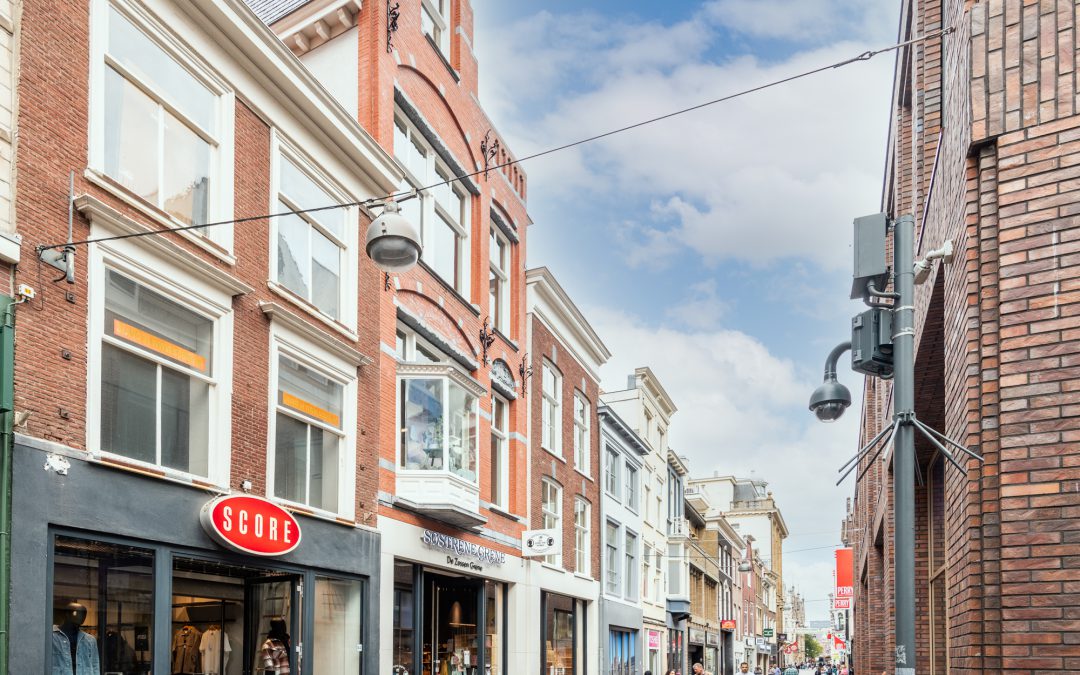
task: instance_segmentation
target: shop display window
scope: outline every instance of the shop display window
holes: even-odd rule
[[[395,569],[392,660],[391,675],[506,675],[506,614],[507,592],[505,584],[471,577],[437,573],[405,561],[396,561]]]
[[[360,673],[362,653],[359,648],[362,634],[363,604],[363,585],[361,581],[320,577],[316,577],[315,588],[315,620],[312,656],[314,673],[353,675]]]
[[[208,476],[211,394],[214,383],[212,349],[214,322],[140,283],[113,270],[106,271],[104,330],[101,359],[101,450],[200,476]]]
[[[636,675],[637,669],[636,639],[637,631],[611,630],[609,636],[608,654],[609,658],[609,670],[612,675]]]
[[[47,666],[47,675],[64,675],[102,673],[125,675],[145,675],[153,669],[152,646],[154,595],[153,551],[129,546],[57,536],[54,547],[51,646]]]
[[[578,658],[577,606],[578,602],[571,598],[556,594],[544,593],[542,597],[542,605],[544,609],[543,635],[544,643],[544,668],[543,675],[575,675]]]

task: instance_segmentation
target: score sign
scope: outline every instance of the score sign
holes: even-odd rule
[[[835,551],[835,576],[834,609],[850,609],[853,596],[853,548],[840,548]]]
[[[200,515],[200,521],[205,531],[218,543],[228,548],[244,553],[268,557],[285,555],[296,549],[301,539],[301,530],[298,522],[288,511],[268,500],[250,495],[227,495],[213,499],[204,506]]]

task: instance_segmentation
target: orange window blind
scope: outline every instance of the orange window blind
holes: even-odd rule
[[[190,367],[201,372],[206,372],[207,366],[207,358],[189,350],[122,321],[114,318],[113,334],[117,337],[128,341]]]
[[[318,406],[305,400],[283,391],[282,394],[282,403],[286,406],[310,416],[314,418],[336,427],[340,427],[340,416]]]

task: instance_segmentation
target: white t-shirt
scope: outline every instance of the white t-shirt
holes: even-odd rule
[[[217,628],[211,628],[204,633],[199,646],[199,650],[202,656],[202,670],[207,675],[221,675],[223,667],[227,665],[231,650],[231,646],[227,635]],[[222,650],[225,654],[222,660]]]

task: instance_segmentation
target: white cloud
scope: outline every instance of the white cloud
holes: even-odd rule
[[[666,314],[687,328],[701,330],[715,328],[719,325],[721,318],[730,310],[730,304],[719,297],[716,279],[707,279],[689,286],[689,295],[681,301],[668,308]]]
[[[665,327],[652,327],[627,313],[589,306],[585,312],[614,355],[602,372],[605,387],[613,391],[625,387],[626,375],[642,364],[650,366],[678,407],[670,428],[671,443],[677,453],[688,456],[692,475],[705,476],[717,472],[767,480],[792,534],[820,533],[815,537],[794,536],[784,548],[797,551],[836,544],[850,482],[836,488],[837,469],[853,451],[856,437],[858,401],[842,420],[832,425],[819,424],[806,407],[810,393],[819,382],[817,373],[803,373],[792,361],[776,357],[759,341],[745,333],[717,328],[683,331]],[[807,598],[823,598],[831,591],[828,567],[832,554],[830,549],[794,553],[784,558],[785,585],[796,584]],[[816,603],[807,610],[816,615],[825,603]],[[859,388],[852,386],[857,399]]]
[[[853,34],[886,39],[893,37],[896,31],[896,4],[868,2],[864,0],[716,0],[705,5],[705,15],[711,20],[736,32],[757,37],[780,39],[800,43],[831,38],[844,38]]]
[[[529,162],[532,210],[543,222],[573,218],[565,205],[581,195],[645,198],[664,205],[660,212],[640,210],[640,236],[626,247],[632,258],[653,260],[653,248],[663,233],[671,246],[698,253],[708,261],[739,259],[759,263],[796,256],[835,270],[847,265],[851,218],[877,209],[880,196],[893,56],[885,56],[826,72]],[[719,39],[705,16],[673,26],[606,24],[586,16],[583,26],[573,19],[542,14],[492,35],[484,55],[491,70],[485,70],[484,100],[507,117],[502,129],[519,155],[579,139],[851,57],[875,45],[857,40],[808,49],[776,63],[750,57],[707,58],[703,36]],[[673,45],[688,46],[673,56]]]

